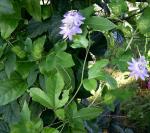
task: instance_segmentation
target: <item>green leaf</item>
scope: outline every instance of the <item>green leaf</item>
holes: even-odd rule
[[[5,42],[4,44],[1,38],[0,39],[0,59],[4,53],[4,51],[7,45]]]
[[[0,133],[10,133],[9,125],[5,122],[1,120],[0,121]]]
[[[37,60],[41,59],[42,55],[43,47],[45,42],[46,36],[43,36],[37,39],[33,42],[33,49],[32,54],[34,59]]]
[[[116,58],[112,60],[112,63],[115,65],[123,72],[128,70],[128,66],[127,62],[131,60],[132,56],[131,52],[127,51],[128,52],[125,52]]]
[[[91,6],[90,6],[82,10],[80,10],[81,14],[87,19],[88,18],[94,13],[94,9],[93,5]]]
[[[42,133],[59,133],[59,131],[57,129],[53,128],[44,128],[42,131]]]
[[[65,116],[65,112],[64,109],[59,109],[55,111],[56,115],[60,120],[64,120]]]
[[[4,68],[4,63],[2,62],[0,62],[0,70],[1,72]]]
[[[28,107],[28,105],[25,100],[22,110],[21,115],[21,119],[24,121],[30,121],[31,113]]]
[[[88,74],[88,79],[92,79],[103,75],[103,68],[107,65],[109,61],[107,59],[103,59],[98,61],[89,69]]]
[[[31,122],[33,121],[29,121],[23,122],[25,121],[22,122],[21,120],[18,124],[14,125],[11,126],[11,133],[21,133],[23,130],[23,133],[40,133],[41,129],[41,127],[38,127],[37,129],[36,127],[36,123]],[[40,126],[42,125],[42,123],[41,121],[38,121],[39,124],[41,124]]]
[[[39,72],[36,67],[32,67],[30,70],[30,71],[27,78],[27,82],[29,87],[33,85],[35,82],[37,78]]]
[[[13,6],[10,0],[1,0],[0,3],[0,14],[10,14],[14,12],[13,7]]]
[[[27,53],[31,53],[32,51],[33,46],[31,38],[29,38],[27,37],[24,43],[25,47],[26,48],[24,48]]]
[[[17,2],[13,2],[14,8],[14,13],[12,14],[0,14],[0,21],[1,19],[0,24],[0,26],[1,36],[5,39],[9,37],[11,33],[15,30],[18,25],[20,18],[20,6]]]
[[[23,108],[21,112],[21,116],[20,120],[17,124],[11,125],[11,133],[19,133],[23,131],[23,133],[40,133],[42,129],[43,125],[41,120],[39,118],[35,120],[37,121],[31,121],[30,116],[31,118],[31,112],[28,107],[28,104],[25,102],[23,106]]]
[[[65,105],[69,98],[69,90],[63,90],[65,83],[64,85],[64,80],[62,76],[58,71],[57,73],[49,75],[47,79],[46,80],[46,88],[47,94],[50,99],[50,100],[52,103],[52,105],[54,109],[59,108]],[[60,98],[60,96],[61,94],[62,95],[61,97],[63,98]]]
[[[49,21],[43,22],[42,22],[31,20],[28,25],[27,30],[28,28],[29,37],[32,38],[36,38],[36,37],[41,35],[46,32],[47,32],[50,26],[50,22]]]
[[[74,120],[70,123],[71,127],[71,132],[74,133],[86,133],[87,132],[85,128],[84,123],[82,119],[78,118],[79,119],[72,119]]]
[[[93,28],[93,30],[96,30],[99,31],[97,30],[102,31],[108,31],[113,29],[116,28],[116,25],[109,20],[105,18],[98,16],[93,16],[89,18],[86,22],[87,25],[91,28]]]
[[[63,42],[57,42],[54,46],[54,50],[57,52],[61,51],[65,51],[67,48],[67,42],[65,41],[61,41]]]
[[[12,102],[6,105],[0,107],[0,114],[1,114],[4,121],[10,124],[10,125],[18,122],[20,117],[20,105],[16,102],[18,101],[13,101],[15,102]]]
[[[121,133],[125,133],[124,130],[124,128],[116,124],[112,124],[113,130],[115,132]]]
[[[3,82],[1,79],[0,84],[0,105],[4,105],[9,103],[10,102],[14,101],[15,100],[23,94],[27,89],[27,84],[21,80],[19,79],[11,79],[7,80],[3,80]]]
[[[38,116],[42,116],[41,115],[43,111],[44,109],[45,111],[45,107],[36,102],[32,101],[29,106],[31,111],[31,120],[36,120],[34,119]]]
[[[117,81],[110,75],[106,73],[105,76],[105,81],[109,84],[112,89],[114,89],[118,88],[117,83]]]
[[[34,63],[32,62],[18,62],[16,65],[16,71],[21,75],[23,79],[26,79],[28,76],[31,69],[34,65]]]
[[[7,59],[5,63],[5,71],[8,77],[9,79],[11,74],[15,69],[16,65],[16,55],[11,53],[9,53]]]
[[[0,72],[0,80],[3,80],[8,79],[8,78],[5,71],[3,70],[1,71]]]
[[[46,69],[48,71],[52,70],[60,66],[63,66],[64,68],[68,68],[73,66],[74,64],[73,60],[71,55],[65,52],[59,51],[61,52],[53,52],[49,54],[46,58],[45,70]]]
[[[77,112],[77,105],[73,100],[73,102],[69,104],[67,108],[63,108],[65,109],[65,114],[70,123],[74,120],[71,119],[73,118],[73,114]]]
[[[97,61],[90,69],[89,67],[88,76],[89,81],[90,80],[96,78],[96,79],[104,81],[108,83],[110,87],[114,89],[115,88],[117,88],[117,83],[115,79],[110,75],[106,72],[105,72],[103,68],[109,63],[109,60],[105,59],[104,59]],[[95,81],[90,81],[93,82]]]
[[[21,59],[26,57],[26,54],[24,50],[22,50],[22,49],[19,45],[15,45],[17,46],[13,46],[11,49],[13,53],[14,52],[20,59],[21,57]]]
[[[75,113],[74,112],[73,118],[76,119],[80,118],[84,120],[90,120],[95,118],[101,114],[102,112],[102,110],[98,108],[92,107],[86,107],[88,108],[83,108],[78,111]]]
[[[88,41],[85,36],[81,35],[76,35],[75,37],[74,35],[73,44],[70,46],[73,48],[87,48],[88,45]]]
[[[53,105],[52,101],[51,100],[47,94],[45,92],[38,88],[32,88],[29,90],[30,94],[30,95],[34,101],[35,101],[46,107],[50,109],[52,109]]]
[[[113,13],[117,16],[120,16],[128,10],[127,4],[125,0],[111,0],[110,4],[109,2],[109,7],[111,8],[112,12]]]
[[[57,67],[57,69],[62,76],[64,80],[65,85],[64,88],[65,90],[69,90],[68,89],[72,91],[74,90],[75,86],[75,79],[73,71],[71,68],[67,68],[59,67],[59,70]]]
[[[135,90],[131,89],[113,89],[115,90],[111,90],[107,91],[107,92],[104,97],[104,101],[103,102],[108,105],[114,104],[112,103],[117,99],[121,101],[123,101],[129,99],[133,96],[134,96],[135,92]]]
[[[103,74],[98,77],[95,79],[105,81],[107,84],[108,82],[109,87],[111,87],[113,89],[119,88],[117,86],[117,81],[109,74],[103,71],[102,73]]]
[[[53,74],[49,75],[47,79],[46,80],[46,90],[48,94],[48,95],[51,99],[55,100],[55,94],[56,95],[58,93],[58,96],[60,92],[59,91],[63,89],[64,87],[64,80],[62,76],[61,77],[60,73],[55,73],[57,74]],[[54,105],[55,103],[55,102],[54,100]]]
[[[85,79],[84,81],[83,79],[83,84],[84,88],[88,91],[96,90],[97,86],[97,81],[94,79]]]
[[[52,15],[52,9],[53,11],[52,6],[48,5],[42,5],[42,17],[44,20],[48,18]]]
[[[61,20],[62,19],[60,15],[54,15],[49,19],[41,22],[37,21],[39,22],[32,20],[30,21],[27,28],[29,33],[29,37],[32,38],[36,38],[36,37],[41,35],[46,32],[48,32],[48,37],[51,43],[52,42],[53,44],[57,43],[60,39],[60,34],[58,34],[60,30]]]
[[[141,33],[144,34],[148,32],[150,32],[150,17],[149,13],[150,11],[150,7],[147,7],[144,11],[143,13],[137,21],[137,26]]]
[[[61,22],[62,17],[61,16],[57,14],[58,15],[53,15],[50,20],[49,25],[50,23],[50,26],[48,30],[48,34],[49,32],[48,36],[49,40],[54,44],[56,43],[62,38],[60,34],[59,35],[60,30]],[[64,3],[64,2],[65,1],[61,2]],[[61,6],[60,8],[62,8]]]
[[[23,5],[32,17],[36,20],[40,21],[41,19],[41,11],[40,0],[22,0],[22,3]]]

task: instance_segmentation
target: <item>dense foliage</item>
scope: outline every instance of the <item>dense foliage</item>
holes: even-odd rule
[[[136,3],[136,0],[45,0],[0,0],[0,93],[0,133],[78,133],[99,133],[103,132],[116,133],[133,133],[138,131],[136,126],[141,127],[144,132],[148,132],[150,121],[147,116],[150,116],[149,101],[145,96],[139,103],[139,91],[145,91],[149,94],[150,85],[149,74],[149,67],[150,53],[149,49],[150,35],[150,10],[149,1]],[[116,80],[111,73],[115,71],[127,72],[126,79],[129,79],[132,75],[131,85],[133,81],[139,84],[137,88],[123,86],[119,86]],[[72,16],[76,16],[76,20],[72,21]],[[133,96],[137,97],[131,101],[130,99]],[[124,102],[122,106],[119,105]],[[132,80],[135,78],[137,81]]]

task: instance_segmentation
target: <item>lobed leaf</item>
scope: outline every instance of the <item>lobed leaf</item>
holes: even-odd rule
[[[108,31],[113,29],[116,28],[116,25],[106,18],[105,18],[98,16],[93,16],[89,18],[86,22],[87,25],[94,30],[99,31]]]
[[[15,100],[23,94],[27,89],[27,84],[23,81],[19,79],[9,79],[7,80],[1,80],[0,83],[0,105],[5,105]]]
[[[92,107],[86,107],[88,108],[83,108],[78,111],[75,113],[74,112],[73,118],[76,119],[80,118],[84,120],[88,120],[93,119],[100,115],[102,112],[102,110],[98,108]]]

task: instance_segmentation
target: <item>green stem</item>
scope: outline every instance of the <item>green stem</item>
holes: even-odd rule
[[[137,50],[139,54],[140,58],[141,56],[141,55],[138,45],[137,46]]]
[[[125,51],[126,51],[130,48],[128,47],[131,47],[131,44],[134,38],[135,33],[136,35],[137,30],[135,30],[127,46]]]
[[[86,62],[87,60],[87,58],[89,51],[91,45],[89,44],[88,48],[86,49],[86,53],[83,65],[82,69],[81,80],[79,85],[75,93],[68,103],[67,103],[66,107],[73,101],[80,89],[83,83],[84,74]]]
[[[145,54],[147,52],[147,48],[148,42],[147,34],[146,33],[145,44]]]
[[[67,123],[64,123],[59,133],[62,133],[63,130],[66,124]]]

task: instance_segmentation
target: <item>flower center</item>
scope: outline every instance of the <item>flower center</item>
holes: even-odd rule
[[[73,23],[68,23],[65,25],[69,28],[67,29],[72,29],[74,25]]]
[[[143,69],[143,65],[142,64],[138,64],[138,67],[141,71]]]
[[[142,64],[138,64],[137,67],[138,65],[138,70],[142,73],[145,69],[144,65]]]

